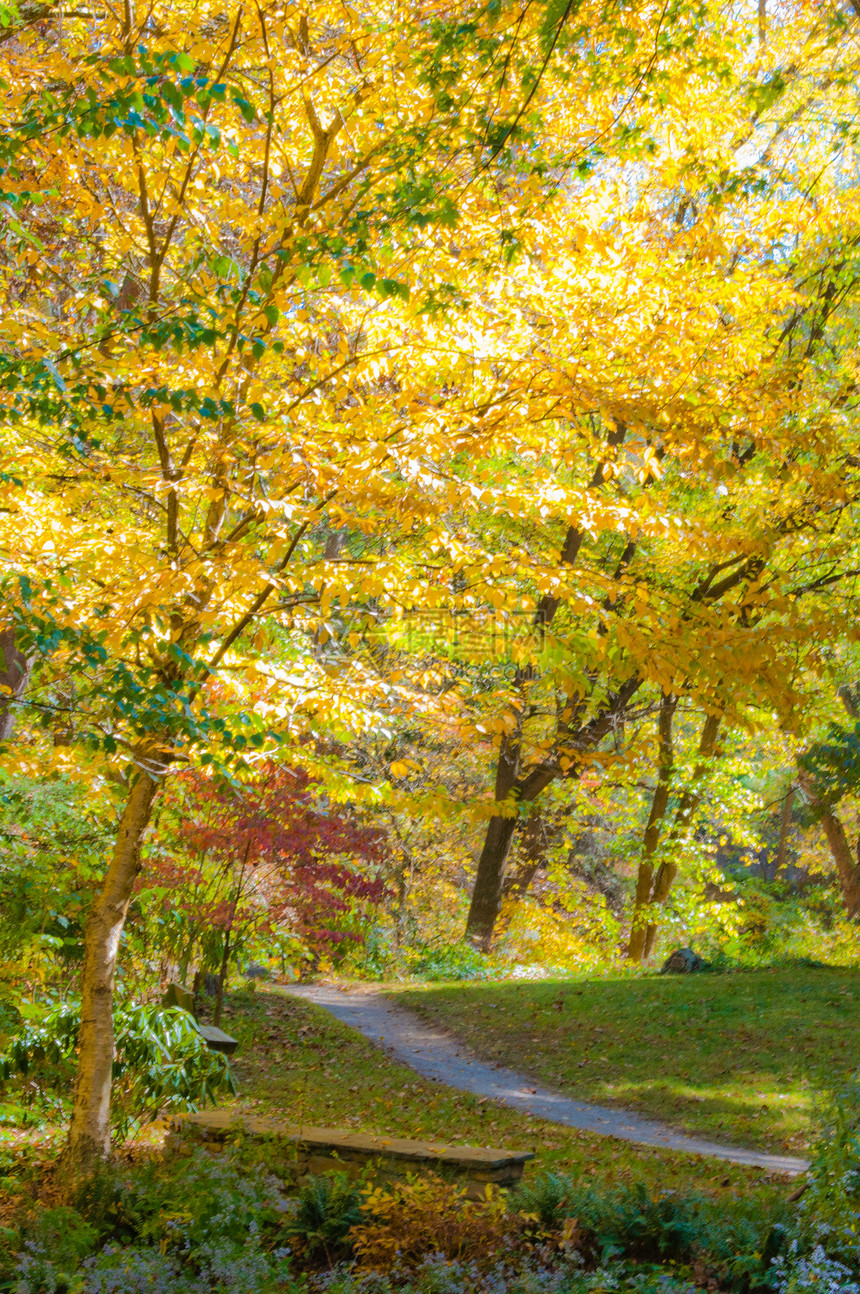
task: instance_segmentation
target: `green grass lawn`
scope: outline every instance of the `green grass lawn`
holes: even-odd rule
[[[772,1182],[763,1172],[703,1158],[644,1148],[559,1127],[423,1079],[409,1069],[389,1059],[359,1035],[318,1008],[267,989],[230,995],[223,1025],[241,1041],[234,1065],[240,1091],[235,1104],[253,1113],[276,1114],[288,1121],[455,1143],[535,1150],[536,1159],[526,1172],[553,1169],[613,1182],[643,1180],[665,1187],[690,1185],[735,1196],[786,1191],[786,1185]]]
[[[484,1059],[507,1064],[565,1094],[628,1108],[664,1120],[685,1131],[744,1146],[793,1153],[802,1153],[815,1126],[816,1105],[823,1090],[838,1085],[860,1065],[860,971],[845,969],[794,968],[727,974],[606,979],[588,982],[482,983],[424,986],[389,992],[392,999],[456,1034]]]

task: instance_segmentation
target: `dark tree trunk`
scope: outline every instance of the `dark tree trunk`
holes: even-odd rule
[[[658,718],[658,776],[643,840],[642,853],[638,867],[636,890],[627,955],[628,959],[640,963],[644,958],[648,920],[645,912],[652,901],[654,871],[654,856],[660,841],[670,794],[674,766],[673,721],[678,701],[671,693],[663,693]]]
[[[528,819],[521,833],[521,840],[517,851],[518,857],[518,866],[513,874],[506,876],[503,886],[503,898],[515,896],[520,897],[526,893],[536,874],[545,863],[547,850],[560,836],[561,828],[559,824],[550,820],[541,813],[534,813]]]
[[[251,838],[249,833],[247,841],[241,868],[225,931],[225,935],[213,1021],[216,1027],[220,1024],[223,1008],[224,995],[228,978],[229,956],[231,948],[231,936],[242,891],[251,847]]]
[[[787,858],[787,850],[795,792],[794,785],[787,792],[783,802],[780,819],[780,829],[774,869],[775,876],[785,866]]]
[[[689,830],[702,799],[702,791],[698,788],[707,768],[706,764],[700,763],[695,766],[691,785],[681,797],[668,842],[668,857],[660,864],[654,882],[651,900],[652,907],[662,906],[668,897],[679,868],[672,855],[672,849]],[[703,760],[711,757],[715,751],[722,716],[710,713],[705,719],[699,741],[698,755]],[[657,922],[651,921],[646,925],[643,959],[647,961],[653,951],[658,929]]]
[[[478,866],[466,929],[466,937],[484,950],[489,950],[496,919],[501,906],[505,872],[517,819],[516,815],[511,818],[493,817],[489,822]],[[533,799],[556,775],[555,771],[533,770],[530,779],[518,780],[522,731],[522,708],[516,715],[516,732],[503,742],[496,771],[496,802],[503,802],[512,796],[516,804]],[[575,525],[569,525],[559,556],[560,565],[571,566],[575,565],[584,537],[583,529]],[[537,632],[543,633],[551,624],[560,604],[559,597],[546,593],[535,608],[534,623]],[[610,430],[607,439],[608,458],[612,457],[624,439],[627,429],[620,422]],[[596,464],[588,489],[597,489],[603,485],[606,461],[602,459]],[[531,671],[517,670],[516,687],[523,696]]]
[[[489,949],[503,894],[505,869],[518,819],[495,816],[489,822],[481,856],[467,924],[467,937],[485,951]],[[534,765],[515,778],[510,773],[517,768],[512,752],[509,748],[501,757],[497,777],[497,802],[510,798],[515,805],[531,803],[557,778],[578,776],[582,769],[575,763],[564,773],[555,762]],[[573,752],[593,749],[615,728],[643,681],[635,675],[621,685],[590,720],[572,732],[565,722],[563,739],[566,749]],[[516,746],[516,761],[520,751]]]
[[[213,1023],[217,1028],[220,1024],[223,1010],[224,997],[229,961],[230,945],[230,926],[225,932],[224,943],[216,996],[215,1006],[213,1016]]]
[[[595,698],[593,690],[590,696],[559,698],[556,732],[556,753],[511,778],[502,795],[498,793],[503,763],[511,759],[503,747],[497,771],[497,801],[510,800],[514,809],[537,798],[545,787],[558,778],[576,778],[582,770],[579,754],[595,749],[607,733],[620,730],[630,702],[644,680],[634,674],[616,685],[590,720],[582,721],[587,707]],[[467,935],[488,949],[503,890],[504,875],[514,827],[506,824],[508,819],[491,818],[479,862],[475,890],[467,924]],[[714,581],[715,570],[707,571],[690,595],[690,606],[711,606],[751,577],[759,578],[766,562],[757,554],[741,562],[720,580]],[[625,437],[625,426],[619,422],[608,435],[606,459],[598,462],[588,488],[599,489],[604,481],[605,469]],[[527,681],[534,676],[528,671],[518,671],[516,682],[521,698],[516,716],[515,735],[516,764],[520,762]],[[574,566],[585,534],[578,526],[569,526],[559,558],[561,565]],[[535,612],[535,629],[549,627],[561,602],[556,595],[544,594]],[[629,539],[611,577],[617,581],[629,565],[637,548]],[[603,608],[608,613],[611,603],[607,597]],[[590,679],[590,687],[597,687],[597,678]]]
[[[496,920],[501,907],[505,870],[513,836],[517,825],[517,817],[494,817],[490,820],[478,866],[467,923],[467,937],[486,952],[490,945]]]

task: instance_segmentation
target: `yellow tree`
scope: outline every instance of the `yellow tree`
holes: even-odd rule
[[[432,600],[436,559],[416,565],[416,534],[446,510],[445,465],[483,435],[489,411],[475,406],[482,383],[463,382],[469,363],[444,325],[516,241],[516,224],[543,186],[536,112],[546,101],[568,128],[561,167],[628,135],[615,101],[625,75],[614,54],[630,49],[633,71],[643,56],[622,11],[597,5],[536,12],[527,2],[502,13],[430,3],[411,10],[283,3],[228,6],[127,1],[119,10],[69,12],[46,5],[8,11],[2,42],[3,194],[6,216],[0,387],[7,440],[0,533],[5,556],[4,633],[35,671],[26,713],[49,712],[63,690],[64,742],[47,757],[72,762],[95,786],[108,775],[122,788],[115,844],[87,921],[79,1060],[67,1160],[76,1172],[108,1153],[114,974],[122,931],[153,805],[169,769],[184,761],[251,759],[274,735],[308,753],[307,737],[357,724],[384,685],[356,656],[334,668],[324,649],[335,609]],[[667,31],[644,9],[638,22],[652,63],[661,57]],[[567,97],[544,93],[556,57],[569,81]],[[12,757],[42,758],[31,725]],[[578,113],[579,92],[594,94],[591,114]],[[274,624],[280,660],[270,661]]]
[[[781,11],[762,34],[716,24],[702,33],[702,58],[735,49],[735,75],[670,78],[651,124],[655,152],[634,170],[610,167],[573,195],[564,187],[530,230],[530,251],[497,287],[494,330],[477,355],[492,373],[483,404],[516,407],[519,418],[498,419],[485,443],[487,459],[468,464],[469,488],[482,485],[481,509],[461,504],[507,558],[481,574],[463,542],[451,564],[475,578],[475,597],[485,605],[531,614],[549,649],[502,676],[480,728],[495,735],[498,757],[468,927],[475,940],[488,944],[503,891],[506,862],[516,828],[552,781],[576,776],[613,743],[633,708],[683,693],[706,709],[705,755],[713,749],[719,717],[751,702],[788,713],[798,706],[799,657],[839,630],[839,609],[818,594],[855,568],[853,512],[858,480],[850,408],[858,354],[853,298],[857,280],[854,111],[844,69],[856,61],[857,34],[839,10],[801,4]],[[663,899],[669,870],[655,891],[643,859],[643,905]]]

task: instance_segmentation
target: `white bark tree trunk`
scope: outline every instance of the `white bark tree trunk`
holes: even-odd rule
[[[143,771],[133,780],[119,823],[116,841],[102,888],[87,917],[85,932],[85,953],[81,987],[82,997],[78,1063],[71,1123],[63,1159],[74,1177],[87,1176],[110,1152],[110,1104],[114,1043],[112,1010],[116,962],[120,940],[139,867],[142,837],[150,818],[159,783]]]

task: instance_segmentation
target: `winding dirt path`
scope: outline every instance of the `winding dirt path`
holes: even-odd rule
[[[626,1110],[577,1101],[533,1084],[522,1074],[477,1060],[458,1040],[419,1019],[410,1012],[387,1001],[380,992],[365,988],[352,992],[317,984],[273,985],[277,991],[323,1007],[344,1023],[360,1032],[391,1056],[409,1066],[421,1076],[476,1095],[500,1101],[510,1107],[551,1122],[640,1144],[702,1155],[795,1176],[809,1168],[807,1160],[729,1146],[685,1135],[660,1122],[644,1119]]]

